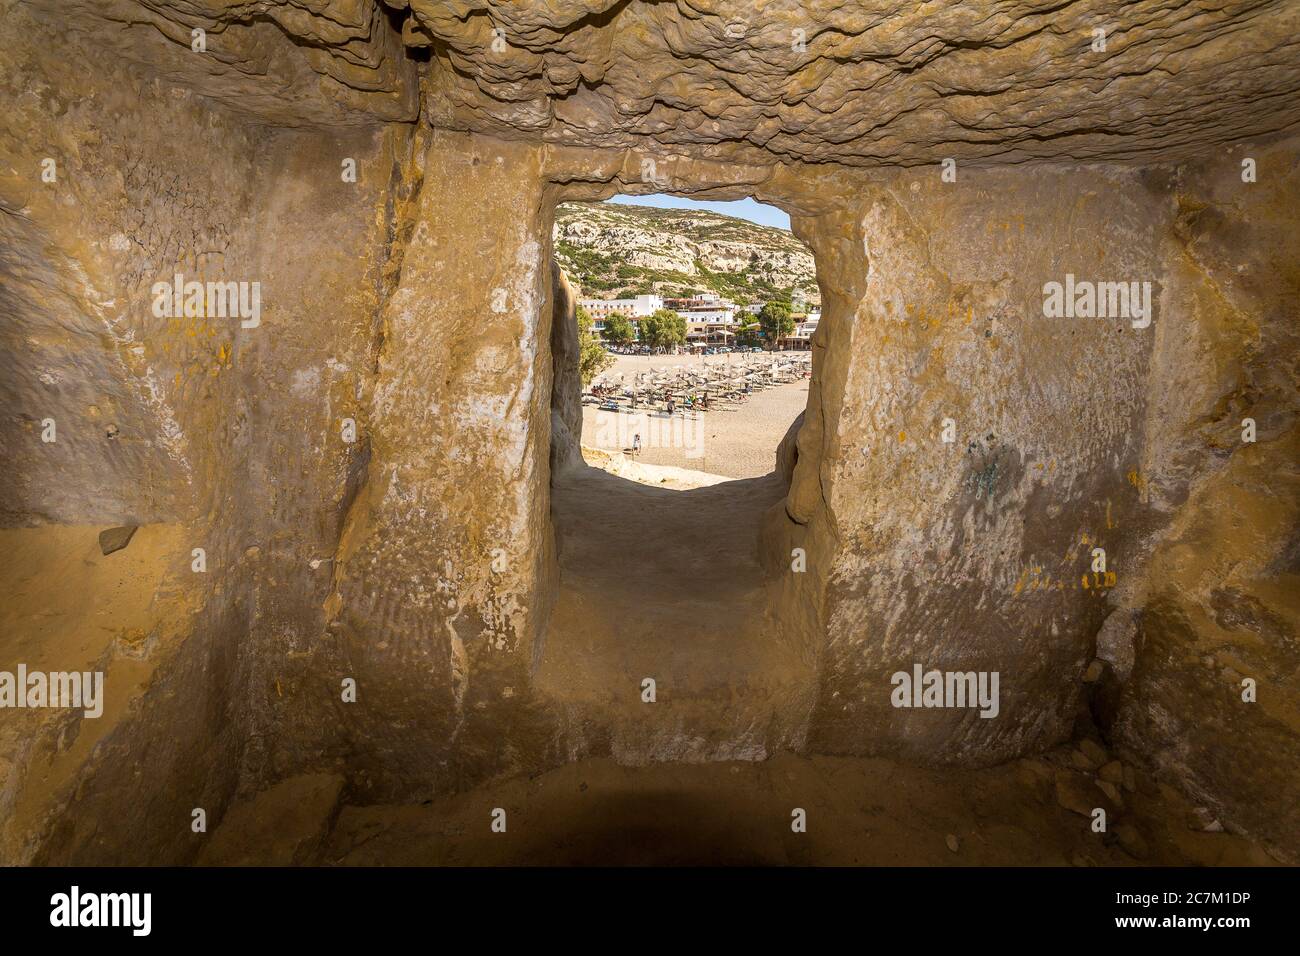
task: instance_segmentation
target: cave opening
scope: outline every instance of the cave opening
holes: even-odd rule
[[[611,751],[629,760],[692,759],[759,759],[802,736],[814,677],[809,655],[780,628],[781,575],[762,533],[766,516],[783,510],[797,458],[796,442],[814,381],[821,298],[813,252],[789,231],[785,212],[749,199],[705,203],[675,196],[655,195],[556,205],[553,234],[551,514],[558,554],[558,591],[537,673],[538,690],[568,707],[575,723],[599,728]],[[681,728],[693,729],[683,753]]]
[[[821,321],[821,299],[812,251],[790,232],[788,214],[752,199],[708,202],[661,194],[646,196],[616,196],[604,202],[568,202],[557,206],[552,238],[557,299],[555,349],[557,408],[565,418],[559,440],[574,443],[587,463],[638,482],[678,491],[733,479],[759,478],[773,473],[777,448],[806,407],[812,369],[812,336]],[[570,405],[577,394],[581,421]]]

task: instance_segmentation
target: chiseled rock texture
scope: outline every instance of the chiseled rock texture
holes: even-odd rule
[[[833,446],[824,449],[822,489],[842,546],[828,580],[826,647],[812,747],[840,753],[883,748],[924,760],[994,762],[1068,734],[1078,708],[1081,672],[1092,656],[1092,638],[1106,614],[1107,580],[1090,574],[1094,547],[1103,547],[1116,582],[1132,573],[1135,492],[1125,476],[1139,465],[1153,329],[1134,329],[1128,319],[1048,319],[1042,315],[1043,284],[1066,276],[1161,280],[1157,238],[1161,199],[1132,171],[1078,171],[1063,191],[1058,171],[974,171],[949,190],[929,170],[866,189],[844,226],[850,237],[860,294],[849,320],[829,327],[824,395],[838,383]],[[943,671],[998,671],[1001,712],[993,719],[970,710],[896,709],[879,689],[915,663]],[[1158,311],[1158,322],[1179,321]],[[955,441],[944,442],[945,421]]]
[[[374,760],[382,790],[408,796],[407,768],[433,764],[413,780],[420,787],[444,773],[456,781],[511,769],[510,750],[531,739],[526,687],[554,584],[554,559],[547,498],[552,367],[548,356],[552,272],[540,249],[543,184],[535,148],[471,142],[436,132],[430,139],[398,281],[383,307],[368,416],[369,459],[360,490],[351,504],[333,566],[334,582],[325,610],[359,681],[378,695],[355,730],[361,764]]]
[[[201,846],[188,824],[191,808],[204,807],[214,823],[242,785],[256,791],[306,760],[331,761],[349,745],[336,720],[338,649],[325,633],[322,612],[349,495],[365,455],[362,379],[369,372],[392,243],[386,210],[400,204],[409,143],[402,127],[295,129],[268,125],[137,69],[104,47],[50,23],[44,10],[8,3],[2,19],[4,129],[0,134],[0,221],[5,317],[3,374],[4,524],[182,525],[184,546],[170,558],[174,587],[193,616],[168,612],[177,640],[162,642],[150,681],[75,776],[60,784],[37,823],[27,815],[0,818],[3,859],[131,863],[186,858]],[[261,282],[261,326],[244,330],[239,319],[209,315],[155,317],[151,287],[180,273],[187,279]],[[21,806],[37,801],[23,792],[39,753],[11,765],[4,786]],[[361,418],[361,440],[348,446],[339,437],[344,417]],[[350,156],[361,169],[356,183],[341,182],[341,162]],[[58,442],[40,442],[43,419],[56,420]],[[205,551],[206,572],[191,572],[192,548]],[[55,183],[40,178],[47,157],[55,161]]]
[[[1118,611],[1134,644],[1132,671],[1101,688],[1102,718],[1113,721],[1117,740],[1184,785],[1231,828],[1263,836],[1295,857],[1300,826],[1300,696],[1296,691],[1300,668],[1300,431],[1297,427],[1298,351],[1300,292],[1300,169],[1294,147],[1260,150],[1257,161],[1275,172],[1248,189],[1213,167],[1185,171],[1175,180],[1174,221],[1164,240],[1167,295],[1184,321],[1163,328],[1156,342],[1139,500],[1163,529],[1146,544],[1144,572]],[[1255,422],[1257,442],[1242,443],[1243,420]],[[1242,703],[1247,678],[1255,684],[1256,703]]]
[[[1145,764],[1233,828],[1293,860],[1300,841],[1296,431],[1300,76],[1296,4],[985,4],[624,2],[81,0],[0,0],[0,453],[0,529],[141,526],[173,529],[153,612],[167,626],[115,646],[140,667],[97,730],[66,714],[0,736],[0,862],[99,863],[193,862],[209,843],[189,822],[202,807],[214,834],[240,804],[296,793],[294,781],[325,781],[319,808],[421,798],[560,763],[609,728],[574,728],[536,689],[560,586],[551,499],[551,471],[576,464],[572,293],[551,269],[556,205],[655,192],[778,203],[815,255],[822,306],[807,413],[779,450],[788,492],[755,527],[765,578],[754,614],[774,623],[789,680],[779,728],[752,727],[745,751],[873,755],[937,765],[985,765],[1043,750],[1093,727],[1127,763]],[[1000,713],[890,707],[891,674],[913,667],[1000,672]],[[1066,278],[1151,283],[1153,322],[1043,316],[1043,285]],[[210,313],[156,315],[152,286],[174,278],[260,283],[260,325]],[[624,720],[621,753],[648,760],[719,752],[704,697],[691,702],[691,741],[645,736]],[[808,571],[791,572],[791,549],[804,548]]]

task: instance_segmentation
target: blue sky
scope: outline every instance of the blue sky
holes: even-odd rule
[[[761,204],[750,198],[737,201],[699,201],[663,194],[653,194],[642,196],[619,195],[608,201],[613,203],[677,209],[701,209],[748,220],[764,226],[772,226],[788,230],[790,226],[789,216],[784,212],[772,206]]]

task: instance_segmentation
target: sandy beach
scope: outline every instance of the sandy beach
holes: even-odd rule
[[[599,411],[594,405],[584,405],[582,445],[615,453],[630,447],[633,434],[642,436],[642,450],[637,460],[644,464],[673,466],[735,478],[759,477],[774,471],[776,448],[793,421],[806,408],[809,381],[803,380],[754,392],[743,405],[701,412],[678,412],[670,419],[665,413],[631,414]],[[629,383],[636,374],[675,365],[738,362],[740,356],[620,356],[605,376],[624,375]]]

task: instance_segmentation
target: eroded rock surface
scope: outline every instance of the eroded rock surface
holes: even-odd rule
[[[963,162],[1042,159],[1167,161],[1204,152],[1218,144],[1286,129],[1299,119],[1300,59],[1296,54],[1300,11],[1284,1],[1212,7],[1154,1],[1117,6],[1105,2],[964,4],[938,9],[891,0],[782,0],[760,4],[716,0],[649,4],[599,0],[520,4],[497,0],[410,0],[411,33],[429,38],[434,56],[424,98],[430,121],[499,135],[540,137],[552,142],[635,148],[665,147],[728,160],[774,159],[856,166],[932,163],[947,155]]]
[[[1259,862],[1244,840],[1294,860],[1299,828],[1295,315],[1300,301],[1295,4],[956,4],[940,12],[898,4],[603,2],[70,3],[0,3],[0,339],[0,525],[91,605],[119,609],[123,628],[83,641],[77,614],[42,615],[51,583],[5,572],[21,592],[4,623],[14,659],[108,670],[110,718],[0,713],[0,858],[5,862],[193,862],[208,843],[188,825],[196,806],[218,827],[303,781],[325,781],[320,823],[288,857],[359,857],[349,836],[358,805],[440,798],[581,757],[652,761],[762,760],[784,749],[910,769],[918,780],[972,766],[1034,790],[1035,827],[1068,827],[1095,792],[1135,817],[1115,837],[1129,858]],[[582,482],[563,484],[576,462],[571,290],[551,272],[556,205],[662,191],[780,204],[815,255],[823,311],[806,414],[782,445],[770,496],[745,505],[745,526],[692,539],[733,559],[734,586],[637,597],[618,572],[639,550],[591,540],[557,556],[555,527],[582,520]],[[891,674],[917,666],[1001,673],[999,714],[891,706]],[[1151,321],[1045,316],[1043,287],[1066,278],[1151,283]],[[206,308],[160,315],[154,285],[175,278],[259,284],[257,322]],[[1194,831],[1195,853],[1143,813],[1194,807],[1226,833]],[[990,861],[960,815],[934,833],[936,853]],[[104,527],[141,526],[129,548],[104,559],[94,538]],[[639,679],[658,671],[664,712],[642,721]],[[1032,756],[1094,736],[1106,759],[1079,748],[1044,768]],[[94,556],[149,582],[120,597]],[[639,599],[656,605],[631,643],[618,624]],[[668,633],[691,600],[709,607],[697,632]],[[654,581],[700,564],[655,554]],[[1133,775],[1157,775],[1167,790],[1136,796]],[[337,794],[355,808],[327,838]],[[1070,859],[1076,840],[1061,838],[1045,860]],[[781,846],[761,858],[805,861]]]

